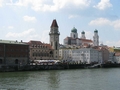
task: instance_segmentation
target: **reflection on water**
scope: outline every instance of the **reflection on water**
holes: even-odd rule
[[[120,90],[120,72],[119,68],[115,68],[113,69],[86,69],[68,70],[58,70],[44,71],[40,71],[22,72],[1,72],[0,75],[0,89],[6,89],[13,90],[17,89],[22,90]]]

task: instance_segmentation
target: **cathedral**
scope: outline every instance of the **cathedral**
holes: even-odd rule
[[[71,45],[84,46],[90,46],[88,45],[95,46],[99,46],[99,39],[98,32],[96,29],[94,32],[93,40],[87,39],[86,40],[85,33],[84,31],[81,32],[81,36],[79,39],[78,35],[77,30],[74,26],[72,30],[71,29],[70,37],[66,37],[64,40],[64,45]]]

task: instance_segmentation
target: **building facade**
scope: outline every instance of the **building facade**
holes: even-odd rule
[[[31,41],[33,40],[29,41],[27,44],[29,45],[29,54],[30,60],[50,60],[54,59],[54,55],[53,54],[54,52],[51,46],[49,45],[51,44],[47,44],[40,42],[42,41]]]
[[[66,62],[72,61],[72,49],[64,48],[60,48],[59,51],[59,56],[60,60],[62,60]]]
[[[73,29],[71,31],[70,37],[66,37],[64,40],[64,45],[72,45],[83,46],[84,44],[89,45],[93,45],[93,41],[89,39],[86,39],[85,34],[85,32],[83,30],[81,33],[81,37],[79,39],[78,36],[77,30],[74,26]]]
[[[79,63],[85,63],[89,64],[94,63],[101,63],[102,59],[102,53],[99,51],[95,49],[91,48],[83,48],[79,49],[74,49],[72,52],[72,60]]]
[[[25,65],[29,63],[29,46],[26,44],[22,42],[14,41],[0,40],[0,64],[3,65],[11,65],[9,66],[20,65],[18,64],[22,65]]]
[[[116,63],[120,64],[120,53],[118,51],[116,54],[115,52],[114,59],[114,63]]]

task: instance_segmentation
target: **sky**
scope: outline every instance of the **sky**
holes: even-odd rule
[[[63,44],[63,40],[68,36],[70,36],[71,30],[74,26],[76,28],[78,33],[78,37],[81,37],[81,32],[85,30],[85,35],[87,39],[89,39],[93,40],[94,30],[96,29],[98,30],[99,40],[100,44],[104,44],[104,45],[120,47],[120,0],[0,0],[0,39],[5,40],[15,40],[29,42],[27,41],[33,40],[40,41],[45,43],[49,43],[49,35],[50,27],[52,23],[53,19],[56,19],[59,27],[60,37],[60,43]]]

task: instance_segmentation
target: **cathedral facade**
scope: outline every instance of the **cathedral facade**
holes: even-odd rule
[[[74,26],[72,30],[71,29],[70,37],[66,37],[64,40],[64,45],[71,45],[84,46],[90,46],[88,45],[95,46],[99,46],[99,39],[98,32],[96,29],[94,32],[93,40],[90,39],[86,39],[85,34],[84,30],[83,32],[82,30],[81,35],[80,39],[78,36],[77,30]]]

